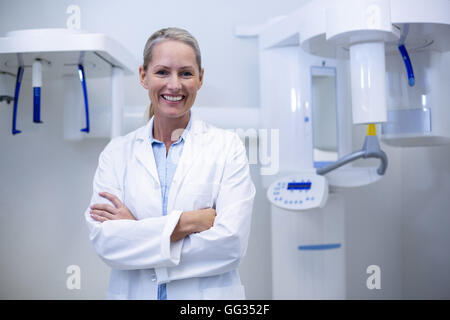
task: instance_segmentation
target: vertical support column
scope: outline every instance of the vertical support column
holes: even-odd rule
[[[341,300],[346,298],[346,267],[345,220],[345,207],[343,195],[336,193],[329,195],[326,206],[322,208],[317,208],[301,211],[287,210],[271,205],[271,230],[272,252],[272,298],[276,300],[281,299],[336,299]]]
[[[122,132],[123,104],[124,104],[124,73],[122,69],[117,67],[112,67],[111,82],[111,139],[120,136]]]

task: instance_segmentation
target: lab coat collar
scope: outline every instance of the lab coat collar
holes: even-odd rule
[[[191,117],[190,121],[191,123],[191,127],[183,138],[185,139],[190,134],[196,135],[200,133],[202,133],[206,131],[206,125],[204,122],[197,118],[196,114],[191,109]],[[154,115],[147,123],[146,125],[138,129],[136,133],[136,140],[138,140],[145,141],[145,140],[149,141],[149,142],[151,146],[151,142],[150,139],[151,135],[150,131],[152,128],[154,117]]]
[[[186,127],[183,131],[181,135],[182,136],[179,136],[174,144],[176,144],[181,141],[186,139],[186,136],[191,127],[192,120],[192,116],[190,116],[188,123]],[[162,142],[154,138],[153,132],[154,118],[155,117],[152,117],[149,122],[150,122],[149,135],[150,133],[150,143],[152,146],[153,142],[162,143]]]
[[[196,158],[202,153],[202,139],[197,139],[194,137],[204,132],[208,129],[206,123],[201,120],[197,119],[193,112],[191,112],[191,128],[186,133],[185,138],[184,136],[185,143],[172,183],[171,190],[169,196],[169,201],[168,212],[170,206],[174,200],[174,195],[176,195],[185,175],[186,175],[192,165],[196,162]],[[153,116],[144,127],[140,128],[136,131],[136,138],[135,155],[139,162],[143,165],[153,178],[159,183],[159,177],[157,171],[156,163],[150,141],[150,131],[152,127]]]

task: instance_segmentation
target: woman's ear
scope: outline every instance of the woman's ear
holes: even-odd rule
[[[146,79],[146,71],[145,71],[143,66],[140,66],[139,69],[139,74],[140,82],[143,87],[148,90],[148,87]]]
[[[202,87],[204,75],[204,68],[202,68],[200,73],[199,80],[200,78],[198,90],[199,89]]]

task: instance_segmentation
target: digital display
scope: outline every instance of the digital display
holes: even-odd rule
[[[307,190],[311,189],[311,182],[291,182],[293,183],[288,183],[287,188],[287,190]]]

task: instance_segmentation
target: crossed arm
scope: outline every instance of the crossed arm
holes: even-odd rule
[[[201,232],[207,230],[212,227],[216,216],[216,211],[212,208],[206,208],[206,209],[183,212],[180,216],[177,224],[170,237],[171,242],[175,242],[182,239],[191,234]],[[110,201],[113,205],[102,203],[94,204],[90,206],[90,215],[92,219],[102,223],[109,220],[136,220],[136,219],[127,207],[122,203],[118,197],[113,194],[106,192],[100,192],[98,195]]]

